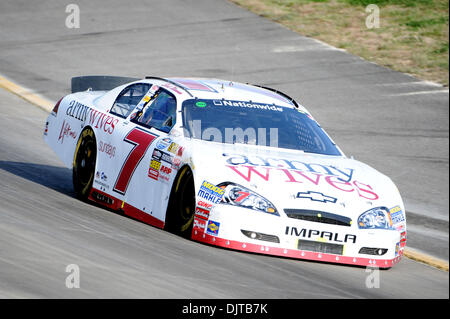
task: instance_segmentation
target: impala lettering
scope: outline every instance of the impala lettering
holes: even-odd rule
[[[286,226],[285,235],[298,237],[312,239],[326,239],[330,241],[342,243],[356,243],[357,236],[352,234],[348,234],[342,235],[342,234],[325,231],[321,231],[317,230],[303,228],[299,229],[295,227]]]

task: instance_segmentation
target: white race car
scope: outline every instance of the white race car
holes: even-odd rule
[[[169,78],[148,77],[144,79],[90,76],[72,78],[72,93],[62,98],[48,117],[44,133],[45,140],[73,173],[74,188],[79,198],[93,201],[157,227],[163,228],[200,242],[243,251],[335,263],[390,268],[400,260],[406,241],[406,225],[405,208],[397,188],[389,178],[367,165],[345,156],[305,108],[286,95],[270,88],[215,79]]]

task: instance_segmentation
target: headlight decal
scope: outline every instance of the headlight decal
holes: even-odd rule
[[[221,203],[228,204],[258,211],[270,214],[279,216],[279,215],[274,205],[268,200],[262,196],[253,191],[246,188],[240,185],[232,183],[222,183],[218,185],[223,188],[224,192]]]
[[[392,222],[389,209],[385,207],[376,207],[365,212],[358,217],[358,227],[361,229],[392,229]]]

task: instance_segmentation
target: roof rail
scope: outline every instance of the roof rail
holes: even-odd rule
[[[265,89],[269,90],[270,91],[274,92],[284,97],[290,101],[291,101],[293,105],[297,108],[299,108],[299,106],[297,102],[292,98],[286,94],[282,92],[272,88],[267,87],[260,85],[255,84],[251,84],[251,85]]]
[[[146,76],[145,79],[153,79],[165,81],[174,85],[182,89],[188,93],[192,98],[193,96],[186,87],[183,86],[178,83],[168,79],[160,77],[150,76]]]

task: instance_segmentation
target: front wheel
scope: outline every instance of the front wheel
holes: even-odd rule
[[[75,192],[78,198],[83,200],[87,200],[91,191],[95,173],[96,161],[96,141],[94,133],[91,128],[86,128],[81,134],[76,146],[73,164],[73,183]]]
[[[166,229],[172,232],[180,235],[186,238],[190,238],[192,232],[195,210],[195,192],[193,175],[188,166],[183,167],[175,180],[169,201],[166,222]]]

